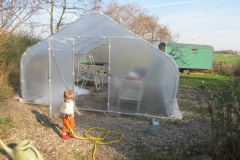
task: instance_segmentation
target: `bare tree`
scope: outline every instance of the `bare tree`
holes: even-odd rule
[[[181,49],[178,45],[177,43],[172,43],[172,47],[171,45],[172,49],[167,53],[170,55],[176,60],[180,60],[181,62],[185,64],[190,64],[185,60],[185,56],[186,57],[190,55],[185,53],[186,52],[181,51]],[[164,52],[166,52],[166,44],[163,42],[162,41],[159,45],[159,49],[163,51]]]
[[[97,10],[101,8],[101,0],[45,0],[46,2],[46,4],[42,6],[43,14],[46,14],[46,11],[49,16],[49,24],[44,24],[50,27],[50,34],[53,34],[64,26],[73,21],[71,20],[74,18],[80,17],[83,15],[87,12],[91,10]]]
[[[99,10],[103,7],[101,7],[102,0],[93,0],[93,3],[92,1],[94,8],[93,6],[93,10]]]
[[[39,7],[43,2],[45,0],[10,0],[12,1],[6,0],[2,0],[0,3],[0,48],[0,52],[4,51],[4,44],[6,41],[6,40],[13,32],[14,31],[31,17],[38,11]]]
[[[107,7],[104,13],[110,17],[115,21],[126,28],[130,30],[137,35],[141,37],[150,43],[154,45],[157,45],[161,42],[166,41],[171,41],[173,40],[169,27],[162,24],[159,24],[159,19],[157,16],[148,14],[146,9],[142,8],[136,4],[131,4],[121,5],[116,2],[111,2]]]

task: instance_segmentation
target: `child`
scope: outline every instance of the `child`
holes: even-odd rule
[[[62,135],[62,139],[67,140],[69,140],[71,136],[71,138],[75,138],[74,134],[72,133],[68,127],[68,123],[72,130],[73,130],[75,125],[74,118],[74,112],[78,114],[80,116],[82,115],[77,109],[74,101],[73,100],[74,94],[72,90],[65,90],[64,95],[64,102],[62,102],[60,109],[60,113],[62,116],[63,122]],[[69,137],[67,134],[67,129],[69,132]]]

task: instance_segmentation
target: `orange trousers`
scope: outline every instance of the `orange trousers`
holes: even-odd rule
[[[67,130],[70,132],[70,130],[68,126],[68,123],[72,130],[73,130],[75,126],[74,118],[62,118],[63,122],[62,134],[66,134]]]

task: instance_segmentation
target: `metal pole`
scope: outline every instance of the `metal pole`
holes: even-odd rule
[[[51,84],[51,53],[50,49],[51,51],[50,44],[51,36],[48,40],[48,45],[49,57],[48,62],[49,60],[49,73],[48,77],[49,85],[49,101],[50,107],[49,105],[50,114],[50,118],[52,115],[52,94],[51,89],[52,91]]]

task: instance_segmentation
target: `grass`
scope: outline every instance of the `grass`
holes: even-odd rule
[[[222,86],[227,84],[230,78],[229,76],[220,75],[210,74],[181,74],[180,77],[179,84],[179,88],[186,89],[192,89],[202,87],[215,88],[216,84],[219,86]]]
[[[239,128],[239,110],[239,80],[232,81],[234,80],[232,78],[230,82],[230,77],[226,76],[210,74],[192,74],[188,75],[180,75],[179,88],[201,88],[204,90],[196,90],[204,95],[198,96],[206,103],[200,104],[205,106],[203,106],[192,108],[193,110],[204,118],[204,120],[208,119],[212,120],[209,126],[211,129],[211,135],[213,140],[211,144],[212,147],[209,153],[204,150],[202,150],[211,155],[216,159],[239,159],[240,155],[238,151],[240,147],[239,142],[239,133],[237,129]],[[193,133],[189,138],[196,138]],[[192,154],[193,150],[189,149],[189,154]]]
[[[196,73],[194,74],[182,74],[180,75],[179,86],[180,89],[191,89],[195,90],[196,89],[201,89],[206,88],[214,90],[216,89],[216,86],[220,87],[228,85],[230,77],[228,76],[212,74],[206,74]],[[192,112],[193,111],[197,113],[200,113],[200,111],[202,115],[206,115],[208,114],[207,109],[202,107],[200,108],[197,107],[193,109],[192,105],[194,104],[195,101],[199,101],[199,97],[195,95],[191,95],[196,91],[193,91],[193,93],[185,94],[179,94],[178,96],[178,100],[179,106],[181,111],[188,111]],[[194,102],[193,103],[189,103],[192,102]],[[184,119],[186,118],[185,116]]]
[[[7,118],[0,118],[0,135],[4,133],[5,134],[7,134],[9,131],[8,127],[9,129],[9,125],[12,121],[13,120],[9,117],[5,117]],[[2,153],[1,150],[0,148],[0,153]]]
[[[236,63],[240,61],[240,56],[239,55],[225,54],[214,54],[214,62],[221,62],[232,63]]]

